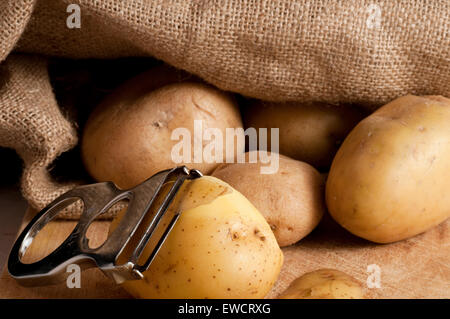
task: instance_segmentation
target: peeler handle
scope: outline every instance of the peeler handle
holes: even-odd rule
[[[8,270],[11,276],[24,286],[46,285],[61,281],[68,265],[76,263],[83,268],[98,267],[108,276],[119,283],[125,280],[141,279],[143,271],[147,269],[176,221],[179,215],[174,216],[159,239],[151,255],[143,265],[138,264],[138,260],[145,246],[160,226],[160,221],[185,179],[193,179],[203,176],[198,170],[189,170],[184,166],[175,168],[162,171],[154,175],[139,185],[129,190],[120,190],[111,182],[100,183],[76,187],[60,196],[37,214],[21,233],[14,244],[8,260]],[[36,262],[27,264],[22,262],[22,258],[38,233],[43,227],[56,217],[59,212],[77,200],[83,200],[83,211],[77,225],[63,243],[47,256]],[[86,236],[87,230],[96,217],[105,212],[118,202],[125,199],[129,201],[128,207],[124,217],[116,228],[103,244],[96,248],[89,248]],[[129,261],[122,265],[117,265],[116,260],[147,214],[163,186],[166,182],[173,182],[161,205],[152,216],[152,220],[134,251]]]
[[[8,264],[8,268],[9,274],[21,284],[25,286],[46,285],[62,281],[68,264],[78,264],[84,269],[96,266],[95,258],[83,252],[82,245],[85,239],[82,235],[96,217],[108,209],[117,202],[126,197],[128,191],[121,191],[112,182],[106,182],[76,187],[60,196],[38,213],[24,229],[16,240],[9,255]],[[70,234],[55,250],[45,257],[38,261],[31,263],[23,263],[21,260],[27,250],[40,230],[58,215],[61,210],[80,199],[83,201],[83,211],[81,219]]]

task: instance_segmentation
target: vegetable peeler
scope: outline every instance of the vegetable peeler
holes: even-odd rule
[[[57,198],[35,216],[18,237],[11,251],[8,261],[8,273],[22,285],[26,286],[47,285],[63,280],[68,264],[78,264],[83,269],[98,267],[109,277],[119,284],[126,280],[137,280],[143,278],[143,272],[149,268],[156,255],[178,219],[180,215],[179,211],[168,209],[183,183],[187,180],[199,178],[203,175],[197,170],[189,170],[185,165],[157,173],[136,187],[126,190],[121,190],[111,182],[104,182],[76,187]],[[39,231],[55,217],[63,209],[80,199],[83,203],[83,211],[77,224],[71,233],[62,244],[46,257],[34,263],[22,263],[21,259]],[[116,228],[108,237],[102,245],[94,249],[89,247],[86,235],[88,228],[95,218],[108,210],[115,204],[123,200],[128,200],[128,209]],[[118,258],[140,226],[144,226],[142,234],[127,261],[119,264]],[[150,255],[142,260],[143,252],[150,240],[155,244],[151,246]],[[163,217],[169,219],[168,223],[161,223]],[[144,218],[148,223],[143,224]],[[170,212],[170,216],[163,216]]]

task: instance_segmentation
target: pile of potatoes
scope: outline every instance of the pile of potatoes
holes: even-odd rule
[[[180,218],[142,280],[125,282],[124,286],[133,296],[143,298],[264,298],[278,277],[283,261],[282,247],[295,244],[314,230],[325,214],[329,213],[337,223],[355,235],[377,243],[389,243],[415,236],[450,218],[450,197],[446,193],[450,186],[450,100],[440,96],[407,96],[396,99],[371,114],[352,105],[333,105],[322,103],[279,103],[240,99],[200,81],[177,81],[176,70],[163,66],[148,71],[121,86],[94,110],[85,126],[81,146],[83,162],[90,175],[97,181],[112,181],[122,188],[132,188],[159,171],[177,166],[172,159],[172,150],[176,143],[171,133],[180,126],[194,133],[194,120],[202,120],[203,128],[217,128],[225,134],[226,128],[268,128],[268,151],[276,149],[279,153],[265,153],[266,149],[250,149],[244,145],[223,143],[221,162],[194,161],[186,166],[198,169],[208,176],[186,183],[171,206],[182,211]],[[336,270],[319,270],[295,281],[281,297],[288,298],[362,298],[360,284]],[[272,174],[261,174],[263,153],[278,161],[278,170]],[[270,128],[279,128],[278,149],[271,145]],[[231,148],[246,159],[243,164],[228,156],[226,150]],[[119,214],[112,227],[118,223],[124,214]],[[325,291],[330,287],[334,285],[336,293]],[[192,145],[204,142],[192,140]],[[249,162],[249,158],[256,158],[257,162]]]

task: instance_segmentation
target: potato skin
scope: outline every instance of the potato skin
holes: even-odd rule
[[[364,299],[364,294],[361,283],[352,277],[338,270],[330,269],[320,269],[305,274],[293,281],[290,285],[278,298],[281,299]]]
[[[159,171],[181,165],[183,163],[174,163],[171,155],[172,147],[181,141],[171,140],[172,132],[177,128],[187,128],[191,133],[191,150],[193,154],[194,128],[194,120],[203,120],[203,129],[210,127],[220,129],[225,137],[225,128],[243,127],[238,107],[233,97],[226,93],[202,83],[184,82],[166,85],[152,91],[125,85],[125,89],[119,89],[96,108],[90,116],[84,129],[81,146],[82,158],[86,168],[93,178],[99,181],[112,181],[122,188],[129,188],[138,184]],[[186,164],[191,168],[199,169],[206,174],[213,170],[219,164],[203,162]],[[235,148],[236,152],[244,152]],[[223,149],[225,153],[226,142]]]
[[[333,158],[342,142],[351,130],[365,115],[362,111],[350,105],[333,105],[319,102],[309,103],[286,102],[282,103],[256,101],[243,110],[244,127],[265,128],[279,128],[279,152],[294,159],[306,162],[318,169],[328,170]],[[269,143],[268,149],[270,150],[270,129],[268,129]]]
[[[187,186],[183,186],[170,209],[182,210],[181,215],[150,267],[144,274],[144,280],[125,281],[122,286],[136,298],[263,298],[274,284],[279,274],[283,261],[283,255],[269,226],[257,209],[241,194],[221,180],[208,176],[187,182]],[[118,216],[113,223],[113,229],[123,216]]]
[[[423,232],[445,221],[450,215],[450,197],[448,193],[450,186],[450,99],[438,96],[419,97],[415,96],[405,96],[392,101],[358,124],[345,140],[333,162],[326,185],[326,201],[331,216],[342,226],[357,236],[379,243],[389,243],[408,238]]]
[[[311,232],[318,224],[322,217],[325,210],[325,205],[323,193],[324,185],[323,179],[319,172],[310,165],[306,163],[294,160],[280,154],[278,172],[273,174],[260,174],[261,162],[249,163],[250,153],[246,153],[246,163],[223,164],[216,169],[212,175],[228,183],[240,192],[254,204],[266,219],[273,231],[278,243],[282,247],[296,243]]]

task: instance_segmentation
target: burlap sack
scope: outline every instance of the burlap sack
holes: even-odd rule
[[[23,195],[33,207],[42,208],[58,196],[73,187],[73,184],[59,184],[52,179],[48,171],[48,167],[58,155],[76,145],[77,141],[77,135],[75,129],[62,114],[56,103],[49,81],[47,70],[47,64],[46,59],[23,55],[12,55],[0,67],[0,78],[4,81],[0,88],[0,146],[14,148],[23,160],[24,168],[21,185]]]
[[[182,0],[178,1],[160,0],[149,1],[91,0],[80,1],[46,0],[3,0],[0,4],[0,61],[2,65],[0,96],[0,146],[15,148],[26,163],[22,183],[24,196],[34,208],[40,209],[53,198],[74,185],[59,185],[49,177],[46,168],[60,153],[76,145],[76,134],[73,126],[62,115],[55,102],[42,59],[23,56],[9,56],[12,50],[22,53],[73,58],[113,58],[125,56],[152,56],[197,75],[220,88],[260,99],[279,101],[295,100],[357,103],[372,108],[404,94],[430,94],[450,96],[450,18],[450,5],[448,1],[409,0],[405,1],[264,0],[258,1],[221,0],[211,1]],[[69,29],[66,24],[68,4],[79,4],[81,11],[81,28]]]

